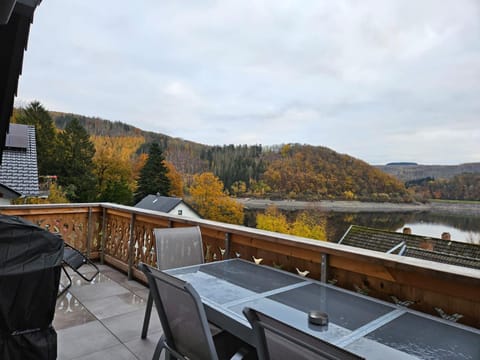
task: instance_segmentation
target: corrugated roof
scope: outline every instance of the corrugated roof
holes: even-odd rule
[[[135,205],[135,207],[144,209],[149,210],[159,211],[163,212],[168,213],[172,210],[179,204],[183,202],[182,198],[160,196],[152,195],[148,195]]]
[[[391,252],[396,254],[428,260],[480,269],[480,245],[409,234],[400,233],[354,225],[352,225],[347,231],[339,242],[342,244],[386,253]]]
[[[39,191],[38,172],[36,146],[35,132],[35,128],[31,126],[15,124],[11,124],[10,127],[15,129],[13,133],[25,130],[28,135],[28,146],[25,148],[5,148],[2,155],[2,162],[0,166],[0,183],[8,187],[25,196],[39,196]]]

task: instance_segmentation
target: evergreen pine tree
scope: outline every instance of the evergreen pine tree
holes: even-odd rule
[[[57,148],[57,139],[56,132],[53,120],[47,110],[37,101],[32,101],[25,109],[21,109],[16,118],[16,122],[20,124],[31,125],[35,125],[36,140],[37,158],[39,175],[57,175],[54,173],[55,161],[55,155]]]
[[[73,202],[85,202],[94,201],[96,197],[95,191],[96,181],[93,171],[94,169],[93,157],[95,153],[95,149],[85,128],[83,128],[78,120],[75,118],[68,123],[63,132],[59,134],[59,147],[58,158],[56,162],[58,179],[58,183],[65,188],[69,200]]]
[[[135,197],[135,203],[137,203],[146,196],[150,194],[159,194],[164,196],[168,196],[171,186],[170,180],[167,176],[168,169],[165,164],[165,159],[158,143],[152,143],[149,152],[148,158],[144,166],[141,170],[138,182],[138,188]]]

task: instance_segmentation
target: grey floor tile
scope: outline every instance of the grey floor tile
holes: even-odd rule
[[[120,344],[119,340],[112,335],[99,321],[94,321],[86,324],[80,325],[57,331],[58,355],[58,360],[68,360],[91,354],[98,351],[115,346]]]
[[[128,278],[126,274],[114,270],[112,271],[107,271],[103,272],[104,275],[115,281],[119,284],[123,286],[131,291],[133,290],[137,290],[146,289],[147,287],[141,283],[135,280],[128,280]]]
[[[160,338],[162,334],[161,332],[155,333],[151,332],[146,339],[142,339],[138,338],[134,340],[125,343],[125,347],[126,345],[132,353],[134,353],[139,360],[151,360],[157,343]],[[164,359],[164,355],[163,353],[161,359]]]
[[[72,286],[69,291],[81,302],[98,299],[114,295],[125,294],[129,293],[129,290],[103,275],[99,275],[94,282],[80,286]]]
[[[101,320],[118,315],[129,313],[145,307],[146,300],[132,293],[127,291],[127,293],[106,297],[102,297],[91,300],[87,300],[82,302],[86,309],[90,312],[97,318]]]
[[[54,328],[57,330],[63,329],[96,320],[94,316],[74,297],[68,292],[61,297],[57,300],[55,314],[53,324]]]
[[[113,268],[109,265],[105,264],[96,263],[97,267],[99,268],[101,272],[110,271],[119,271]]]
[[[147,300],[149,293],[149,289],[145,288],[146,289],[136,289],[132,290],[136,295],[144,299],[145,300]]]
[[[88,355],[76,358],[73,360],[100,360],[98,359],[105,360],[137,360],[137,358],[125,345],[121,344],[122,345],[118,345],[96,352],[92,353]]]
[[[111,317],[102,320],[102,322],[120,341],[125,342],[139,338],[140,338],[145,312],[145,306],[140,309],[132,312]],[[162,330],[158,315],[156,312],[155,308],[153,308],[150,321],[148,333],[156,333]]]

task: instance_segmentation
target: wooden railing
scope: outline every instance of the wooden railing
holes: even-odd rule
[[[0,214],[21,216],[48,230],[61,233],[64,240],[92,257],[108,264],[127,273],[129,277],[144,280],[143,275],[136,267],[140,262],[155,265],[156,259],[153,229],[160,227],[177,227],[197,225],[201,228],[206,261],[210,261],[238,257],[249,260],[262,259],[261,264],[279,267],[288,271],[307,271],[309,277],[391,302],[395,300],[413,302],[410,308],[438,316],[438,308],[449,314],[457,313],[463,315],[459,322],[480,328],[480,271],[473,269],[387,254],[336,244],[212,221],[193,219],[107,203],[88,204],[8,206],[0,207]]]

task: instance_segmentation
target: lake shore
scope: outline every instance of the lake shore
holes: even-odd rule
[[[371,202],[349,201],[334,201],[326,200],[310,202],[306,201],[286,200],[254,199],[252,198],[237,198],[236,200],[248,209],[257,209],[261,210],[273,205],[280,209],[289,211],[311,209],[317,209],[323,211],[348,212],[420,212],[425,211],[439,213],[468,214],[475,214],[480,215],[480,203],[444,202],[414,203],[383,203]]]

